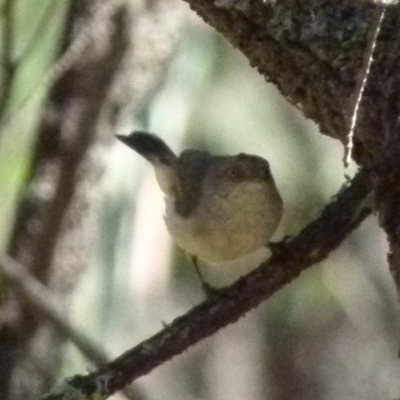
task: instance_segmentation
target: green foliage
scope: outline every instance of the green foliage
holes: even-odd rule
[[[3,0],[2,8],[3,12],[0,24],[2,69],[0,67],[1,96],[7,96],[0,102],[3,106],[0,110],[0,251],[6,248],[18,201],[19,195],[24,188],[25,179],[29,171],[29,167],[35,140],[35,134],[39,120],[41,116],[42,102],[48,89],[48,81],[52,66],[59,53],[60,39],[64,31],[68,1],[40,0]],[[6,3],[9,3],[8,13],[4,12]],[[9,41],[3,40],[8,35]]]

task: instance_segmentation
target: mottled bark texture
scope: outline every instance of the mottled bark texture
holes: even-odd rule
[[[396,134],[391,142],[388,150],[395,156],[392,166],[384,169],[376,178],[376,182],[375,203],[379,213],[380,224],[384,229],[388,237],[390,251],[388,255],[389,268],[397,288],[398,296],[400,296],[400,139]]]
[[[245,0],[185,0],[202,18],[225,36],[232,44],[246,55],[252,65],[269,81],[273,82],[287,99],[300,108],[305,116],[314,120],[320,128],[321,132],[345,142],[350,117],[353,110],[357,87],[369,39],[373,33],[371,29],[380,11],[380,6],[368,1],[294,0],[279,1]],[[354,157],[360,163],[365,163],[381,150],[387,135],[394,127],[398,110],[400,78],[395,72],[399,65],[400,57],[400,15],[398,7],[390,6],[387,10],[378,39],[374,60],[362,103],[355,135]]]
[[[100,138],[99,121],[106,105],[109,91],[127,47],[125,12],[123,7],[109,7],[108,14],[104,13],[102,30],[85,50],[85,54],[72,55],[72,62],[64,64],[63,69],[51,89],[38,134],[31,175],[27,189],[19,209],[17,222],[11,240],[9,253],[28,268],[34,276],[58,294],[63,307],[67,309],[70,296],[79,276],[91,254],[92,242],[96,228],[94,217],[97,205],[96,199],[103,165],[99,142]],[[0,384],[3,399],[26,400],[35,398],[53,384],[61,361],[63,337],[27,302],[10,288],[3,299],[0,310],[1,319],[0,338]],[[62,52],[69,47],[82,27],[90,24],[101,1],[72,1]]]

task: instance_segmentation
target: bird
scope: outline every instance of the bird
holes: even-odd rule
[[[164,219],[168,230],[174,242],[190,255],[204,291],[208,295],[213,295],[218,289],[207,282],[199,268],[199,261],[209,270],[229,268],[234,265],[253,264],[257,265],[267,258],[268,251],[267,247],[281,220],[283,212],[283,201],[275,183],[268,161],[260,156],[243,153],[232,155],[212,155],[209,151],[194,149],[186,149],[177,156],[162,139],[154,134],[142,131],[134,131],[127,135],[114,135],[123,143],[146,159],[154,169],[158,184],[165,197],[165,210]]]

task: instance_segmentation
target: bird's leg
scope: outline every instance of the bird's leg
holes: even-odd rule
[[[190,257],[194,267],[197,275],[201,284],[202,289],[205,294],[208,298],[214,297],[219,294],[219,290],[216,288],[207,283],[204,279],[202,274],[201,273],[198,263],[198,257],[195,255],[191,255]]]

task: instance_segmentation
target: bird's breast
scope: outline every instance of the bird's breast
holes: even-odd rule
[[[192,214],[185,219],[175,211],[174,198],[170,197],[166,199],[165,221],[168,229],[174,241],[188,253],[196,255],[206,262],[215,263],[233,260],[247,255],[266,245],[278,226],[282,212],[282,203],[275,187],[271,188],[260,182],[243,182],[233,190],[225,191],[205,190],[202,194],[202,199]]]

